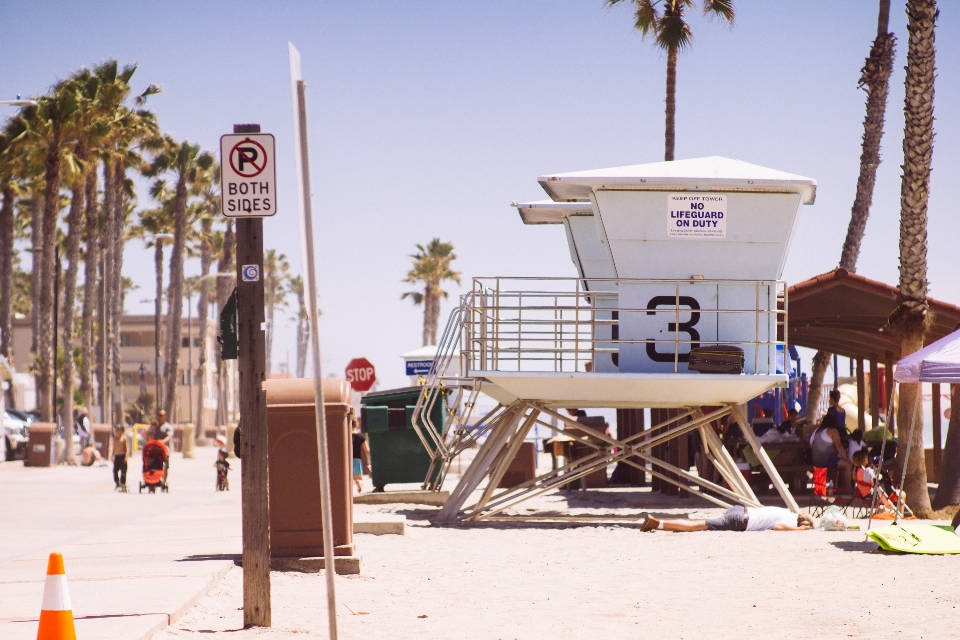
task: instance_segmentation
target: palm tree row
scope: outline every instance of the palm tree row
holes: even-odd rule
[[[179,372],[184,290],[184,260],[198,250],[203,277],[216,265],[219,273],[233,270],[233,233],[231,225],[219,223],[219,176],[214,156],[192,143],[162,135],[155,115],[144,107],[148,97],[161,91],[153,84],[135,94],[131,86],[137,65],[122,66],[112,59],[91,69],[81,68],[8,119],[0,132],[0,355],[11,357],[13,315],[30,315],[34,332],[31,357],[41,420],[72,422],[76,384],[84,406],[105,405],[104,420],[119,423],[125,418],[120,365],[120,324],[127,281],[123,276],[123,253],[127,240],[138,236],[154,249],[158,318],[164,296],[168,302],[164,378],[157,406],[172,412]],[[217,282],[213,296],[208,278],[199,283],[200,371],[206,367],[206,326],[211,304],[219,306],[225,302],[233,283]],[[149,191],[157,206],[134,213],[136,198],[134,179],[139,176],[153,180]],[[163,287],[164,245],[171,246],[168,287]],[[19,268],[21,253],[32,255],[29,275]],[[72,429],[65,429],[68,456],[72,458]],[[53,390],[59,376],[61,406],[56,406]],[[54,281],[61,280],[59,300],[55,300]],[[58,274],[58,251],[64,262]],[[55,323],[54,308],[61,310]]]

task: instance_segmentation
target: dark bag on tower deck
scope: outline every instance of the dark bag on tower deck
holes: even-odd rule
[[[744,359],[744,350],[738,347],[727,345],[714,345],[691,349],[689,356],[688,370],[706,373],[715,373],[738,374],[743,373]]]

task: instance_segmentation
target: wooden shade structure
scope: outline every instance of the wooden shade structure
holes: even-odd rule
[[[899,339],[887,328],[888,318],[897,307],[899,291],[896,287],[839,268],[791,286],[788,291],[788,342],[792,345],[807,347],[859,360],[895,361],[901,359]],[[928,297],[932,322],[925,341],[929,344],[953,332],[960,323],[960,308]]]

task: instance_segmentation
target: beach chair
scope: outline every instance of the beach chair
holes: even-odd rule
[[[808,503],[808,510],[813,517],[821,517],[826,509],[832,505],[836,505],[845,511],[853,498],[853,494],[838,492],[835,488],[828,485],[828,468],[822,467],[813,467],[813,483],[814,487]]]

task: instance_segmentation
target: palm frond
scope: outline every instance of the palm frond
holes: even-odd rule
[[[735,18],[735,10],[733,0],[704,0],[703,5],[703,11],[705,15],[712,15],[726,21],[732,26]]]

